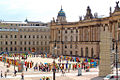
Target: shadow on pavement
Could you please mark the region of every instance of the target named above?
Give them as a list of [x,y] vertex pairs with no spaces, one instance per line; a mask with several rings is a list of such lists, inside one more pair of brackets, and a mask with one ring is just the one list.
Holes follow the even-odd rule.
[[103,80],[104,77],[98,77],[100,76],[96,77],[95,77],[90,80]]

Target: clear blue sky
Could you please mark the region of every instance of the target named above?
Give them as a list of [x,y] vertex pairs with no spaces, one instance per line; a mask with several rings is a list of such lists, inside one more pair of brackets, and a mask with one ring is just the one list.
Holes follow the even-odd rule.
[[63,10],[65,11],[67,19],[67,21],[77,21],[79,20],[79,16],[82,16],[86,14],[86,9],[88,5],[89,5],[91,9],[93,14],[96,12],[97,12],[99,16],[102,15],[108,16],[109,14],[109,9],[110,5],[112,7],[112,11],[113,11],[116,4],[115,2],[119,0],[0,0],[0,19],[6,21],[24,21],[26,18],[27,16],[28,20],[33,21],[38,21],[47,22],[51,21],[54,16],[56,20],[56,18],[58,13],[61,7],[61,5],[63,6]]

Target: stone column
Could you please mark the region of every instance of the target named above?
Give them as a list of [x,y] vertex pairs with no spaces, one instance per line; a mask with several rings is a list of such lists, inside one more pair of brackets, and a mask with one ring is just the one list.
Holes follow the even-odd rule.
[[100,59],[99,72],[99,76],[106,76],[106,75],[111,73],[112,71],[112,66],[111,68],[112,61],[110,60],[112,60],[111,56],[112,56],[111,52],[112,42],[112,36],[110,32],[109,30],[108,32],[108,27],[105,27],[105,30],[103,29],[104,27],[101,27],[100,38],[100,42],[101,40],[100,45]]

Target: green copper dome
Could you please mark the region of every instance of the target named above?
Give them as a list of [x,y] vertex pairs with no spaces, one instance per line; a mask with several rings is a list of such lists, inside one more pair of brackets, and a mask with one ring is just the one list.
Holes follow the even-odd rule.
[[61,16],[65,17],[65,13],[62,8],[61,6],[61,10],[58,12],[58,16]]

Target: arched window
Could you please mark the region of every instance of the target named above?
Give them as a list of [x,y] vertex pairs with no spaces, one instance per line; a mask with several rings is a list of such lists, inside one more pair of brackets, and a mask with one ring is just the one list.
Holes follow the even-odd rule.
[[2,38],[2,34],[0,37],[1,38]]
[[33,40],[33,45],[35,45],[35,42]]
[[78,51],[75,51],[75,55],[78,56]]
[[43,45],[43,42],[41,40],[41,45]]
[[14,44],[16,45],[17,43],[15,40]]
[[24,35],[24,38],[26,38],[26,35]]
[[37,41],[37,45],[39,45],[39,41]]
[[83,57],[83,48],[81,48],[81,57]]
[[30,34],[29,37],[30,38],[31,38]]
[[31,51],[31,50],[30,46],[28,50]]
[[6,40],[5,44],[8,45],[8,42]]
[[35,35],[33,35],[33,38],[35,38]]
[[6,46],[6,51],[8,51],[8,48]]
[[72,51],[70,51],[70,56],[72,56]]
[[29,46],[31,44],[29,40]]
[[91,56],[93,59],[94,52],[93,48],[91,48]]
[[20,47],[20,51],[22,51],[22,47]]
[[12,41],[10,41],[11,46],[12,45]]
[[26,45],[26,41],[25,40],[24,45]]
[[17,51],[17,48],[15,46],[14,50]]
[[7,38],[8,38],[7,34],[6,37]]
[[65,48],[67,48],[67,45],[65,45]]
[[13,50],[11,46],[10,49],[11,52]]
[[37,38],[39,38],[39,35],[37,35]]
[[85,57],[88,57],[88,47],[86,47],[85,52]]
[[24,51],[26,51],[26,47],[25,46]]

